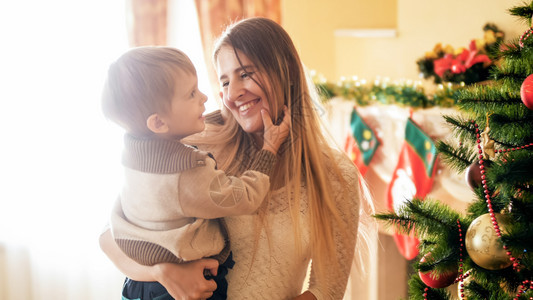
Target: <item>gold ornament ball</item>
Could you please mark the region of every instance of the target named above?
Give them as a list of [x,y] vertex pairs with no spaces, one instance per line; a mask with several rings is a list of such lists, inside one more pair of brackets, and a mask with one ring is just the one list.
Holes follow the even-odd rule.
[[[475,219],[470,225],[466,233],[465,242],[465,246],[469,256],[480,267],[490,270],[498,270],[506,268],[512,264],[504,249],[501,240],[496,233],[491,219],[490,214],[484,214]],[[505,232],[505,227],[511,222],[510,218],[506,215],[495,213],[495,216],[501,232]]]

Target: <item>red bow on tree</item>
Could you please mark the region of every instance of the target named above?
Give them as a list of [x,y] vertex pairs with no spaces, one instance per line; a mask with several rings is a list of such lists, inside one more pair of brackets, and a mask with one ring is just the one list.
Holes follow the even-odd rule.
[[438,59],[434,61],[434,71],[438,76],[442,77],[446,71],[450,70],[454,74],[458,74],[463,73],[474,65],[478,63],[484,63],[488,65],[492,62],[487,55],[477,53],[479,52],[476,45],[475,40],[472,40],[469,46],[469,49],[464,49],[459,55],[455,56],[451,54],[447,54],[442,58]]

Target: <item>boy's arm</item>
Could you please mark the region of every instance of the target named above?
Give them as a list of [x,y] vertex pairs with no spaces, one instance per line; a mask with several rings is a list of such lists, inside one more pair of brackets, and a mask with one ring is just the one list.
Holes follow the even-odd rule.
[[[256,156],[250,169],[240,177],[226,176],[223,172],[216,170],[213,160],[206,158],[206,166],[193,169],[184,173],[180,179],[179,194],[181,207],[185,215],[209,219],[235,215],[252,214],[259,208],[270,188],[270,179],[276,160],[276,156],[279,148],[286,139],[290,131],[291,118],[288,109],[284,106],[282,122],[278,125],[273,124],[268,111],[262,108],[261,113],[264,127],[263,138],[264,142],[262,150]],[[215,173],[210,174],[211,170]]]
[[178,189],[180,205],[184,215],[199,218],[210,219],[236,215],[252,214],[259,208],[266,196],[270,188],[270,176],[276,161],[276,156],[269,151],[261,150],[257,155],[251,168],[239,177],[229,176],[222,171],[215,168],[216,162],[210,158],[205,159],[205,166],[197,167],[183,172],[180,176]]

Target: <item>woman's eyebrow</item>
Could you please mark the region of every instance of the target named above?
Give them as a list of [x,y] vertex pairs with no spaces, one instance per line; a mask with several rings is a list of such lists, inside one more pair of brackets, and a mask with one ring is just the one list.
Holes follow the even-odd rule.
[[[231,72],[233,73],[238,73],[242,71],[247,72],[247,70],[253,69],[256,67],[253,65],[247,65],[236,68]],[[226,79],[228,76],[224,74],[220,76],[219,79],[220,80]]]
[[252,69],[256,67],[253,65],[245,65],[243,66],[242,67],[237,69],[236,71],[246,71],[248,69]]

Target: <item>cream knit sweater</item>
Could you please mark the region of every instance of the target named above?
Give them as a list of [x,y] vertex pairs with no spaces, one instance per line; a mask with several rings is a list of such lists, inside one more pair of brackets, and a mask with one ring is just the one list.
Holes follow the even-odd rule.
[[[336,197],[337,201],[347,204],[348,209],[342,212],[342,216],[349,225],[354,230],[348,241],[349,248],[340,248],[338,254],[340,268],[330,268],[327,282],[316,282],[311,266],[310,286],[303,286],[310,261],[308,206],[305,187],[302,188],[302,201],[300,209],[300,218],[302,234],[299,238],[302,245],[301,253],[297,253],[295,245],[291,216],[289,210],[289,202],[283,189],[273,192],[269,204],[268,221],[270,232],[261,231],[257,247],[255,243],[254,230],[257,215],[249,215],[228,217],[224,218],[227,223],[235,266],[227,275],[228,285],[228,299],[274,299],[278,300],[291,299],[306,290],[310,291],[319,299],[342,299],[345,291],[354,253],[359,212],[359,196],[358,173],[353,164],[345,155],[338,153],[336,160],[348,185],[342,187],[334,174],[329,174],[333,184],[333,190],[339,192]],[[344,198],[339,194],[343,188],[348,189],[348,197]]]
[[[268,216],[269,232],[262,230],[256,245],[254,226],[258,223],[256,214],[228,217],[224,218],[228,227],[233,257],[235,264],[226,277],[228,281],[228,299],[235,300],[254,300],[258,299],[279,300],[291,299],[308,289],[318,300],[329,299],[342,299],[345,291],[352,264],[355,249],[359,218],[360,198],[358,171],[354,165],[345,154],[337,151],[334,161],[339,167],[347,186],[341,186],[340,181],[332,171],[328,176],[333,186],[332,190],[337,192],[334,198],[346,208],[341,211],[341,216],[346,223],[353,231],[348,240],[341,243],[339,235],[336,236],[336,244],[350,245],[346,248],[338,247],[339,268],[329,268],[327,282],[318,282],[315,278],[311,261],[309,239],[310,233],[308,209],[308,202],[305,185],[301,190],[301,197],[300,218],[302,233],[298,238],[301,243],[301,251],[297,253],[292,223],[286,191],[282,188],[271,193],[268,209]],[[222,115],[218,111],[208,115],[206,121],[213,124],[223,124]],[[304,286],[306,275],[310,266],[311,270],[309,286]],[[251,146],[248,153],[248,157],[253,157],[254,151]],[[346,197],[340,192],[347,189]],[[215,156],[225,154],[214,152]]]

